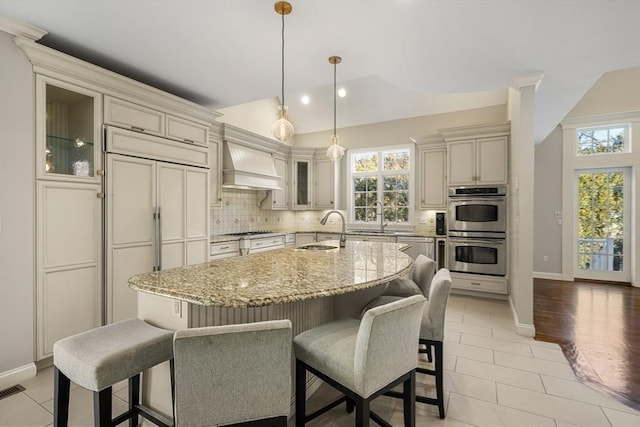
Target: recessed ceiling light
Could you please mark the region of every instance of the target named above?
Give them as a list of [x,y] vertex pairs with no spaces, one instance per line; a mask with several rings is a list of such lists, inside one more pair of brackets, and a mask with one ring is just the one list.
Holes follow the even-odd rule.
[[308,95],[304,95],[301,97],[301,101],[304,105],[308,105],[310,101],[310,99]]
[[342,88],[341,87],[338,91],[338,96],[341,97],[345,97],[346,95],[346,89]]

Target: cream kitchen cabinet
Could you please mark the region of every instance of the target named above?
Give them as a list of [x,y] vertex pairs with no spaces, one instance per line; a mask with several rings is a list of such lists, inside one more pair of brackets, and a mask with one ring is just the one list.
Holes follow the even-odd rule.
[[313,176],[312,171],[312,157],[305,157],[293,156],[292,159],[292,209],[297,210],[308,210],[312,208],[312,180]]
[[289,159],[283,155],[275,154],[272,155],[274,162],[277,175],[282,178],[277,180],[280,190],[269,190],[266,198],[262,203],[261,208],[265,209],[280,210],[285,210],[289,209]]
[[394,236],[375,235],[363,234],[348,234],[347,232],[346,239],[348,241],[356,241],[375,242],[396,243],[396,237]]
[[336,192],[335,162],[328,158],[324,159],[315,158],[314,161],[314,180],[313,203],[313,209],[335,209]]
[[316,240],[316,233],[296,233],[295,243],[296,247],[298,247],[305,244],[314,243]]
[[110,125],[167,138],[186,143],[207,146],[208,141],[209,127],[205,122],[201,123],[175,116],[135,103],[105,95],[104,100],[104,123]]
[[447,165],[446,161],[447,157],[446,146],[434,148],[421,148],[419,152],[420,156],[420,207],[423,209],[431,209],[446,208],[447,204],[447,180],[446,171]]
[[215,136],[212,131],[209,138],[209,191],[210,189],[209,204],[211,208],[221,208],[223,199],[222,194],[222,139]]
[[114,322],[136,316],[137,302],[137,293],[128,287],[128,278],[138,273],[167,269],[206,262],[209,258],[208,202],[208,175],[206,169],[116,154],[108,154],[106,199],[107,203],[107,264],[106,268],[107,292],[107,323]]
[[498,137],[482,138],[447,142],[448,156],[448,184],[452,186],[469,185],[506,184],[508,179],[507,170],[507,136],[499,136]]
[[57,340],[100,326],[102,318],[102,280],[102,202],[100,185],[46,180],[37,180],[37,243],[36,266],[37,273],[36,300],[36,357],[38,361],[51,356],[53,345]]
[[102,116],[102,105],[101,94],[77,85],[36,74],[36,179],[101,183],[100,177],[102,146],[101,128]]
[[330,240],[339,240],[340,238],[340,233],[316,233],[316,241],[319,242]]

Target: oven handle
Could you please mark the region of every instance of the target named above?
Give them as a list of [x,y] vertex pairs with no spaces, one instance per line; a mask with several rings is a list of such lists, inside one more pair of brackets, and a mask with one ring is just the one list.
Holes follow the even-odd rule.
[[490,201],[505,201],[507,197],[503,196],[482,196],[478,197],[460,196],[453,196],[449,196],[452,202],[467,202]]
[[454,237],[449,237],[449,241],[452,242],[469,243],[467,244],[475,243],[479,243],[493,245],[495,246],[504,245],[505,243],[504,239],[482,239],[474,238]]

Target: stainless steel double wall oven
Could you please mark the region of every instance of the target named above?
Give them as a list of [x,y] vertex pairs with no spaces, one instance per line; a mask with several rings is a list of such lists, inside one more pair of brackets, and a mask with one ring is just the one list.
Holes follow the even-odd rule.
[[448,230],[448,248],[449,270],[455,272],[502,276],[506,275],[506,240],[507,218],[506,186],[449,187]]

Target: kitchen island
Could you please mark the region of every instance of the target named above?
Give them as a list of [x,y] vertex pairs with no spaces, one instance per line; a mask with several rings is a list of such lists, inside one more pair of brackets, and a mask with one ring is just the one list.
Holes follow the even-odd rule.
[[[177,329],[281,319],[291,319],[294,335],[340,317],[357,316],[366,303],[384,291],[386,284],[392,279],[406,275],[413,266],[413,259],[401,251],[408,246],[403,244],[353,241],[347,243],[345,248],[339,248],[338,240],[311,244],[315,249],[289,248],[245,256],[223,259],[196,265],[137,275],[129,279],[129,286],[138,291],[138,317],[155,325],[170,329]],[[165,415],[171,414],[169,377],[167,366],[160,366],[147,373],[143,386],[143,400]],[[308,387],[311,391],[315,386],[310,380]],[[318,246],[333,246],[329,250]]]

